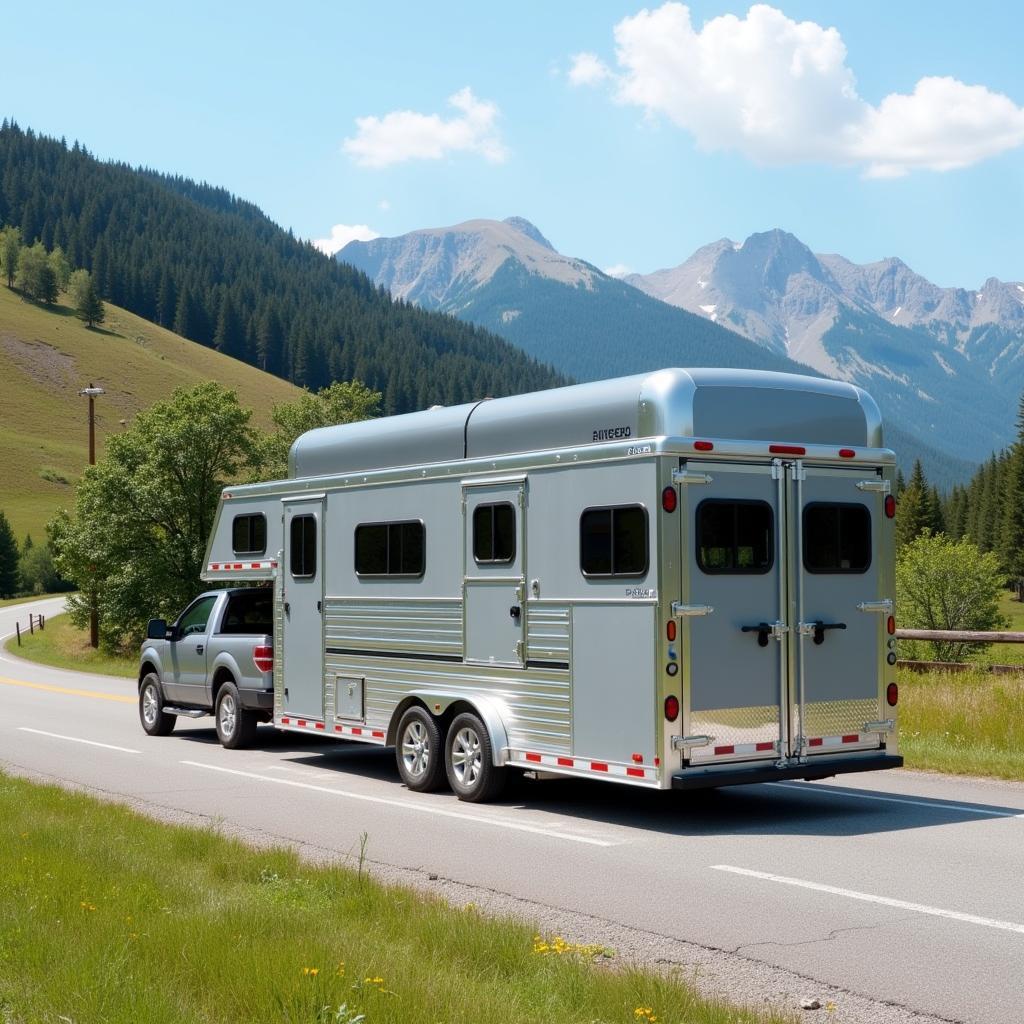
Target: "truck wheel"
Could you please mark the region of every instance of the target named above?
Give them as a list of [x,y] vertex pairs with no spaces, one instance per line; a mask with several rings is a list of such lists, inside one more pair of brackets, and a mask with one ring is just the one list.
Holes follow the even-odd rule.
[[215,712],[215,722],[218,739],[225,748],[236,749],[250,746],[255,740],[258,721],[255,712],[243,708],[236,685],[229,681],[224,683],[218,691]]
[[139,692],[139,714],[142,727],[147,734],[153,736],[168,736],[173,730],[177,720],[177,716],[164,713],[162,709],[163,703],[162,693],[157,675],[151,672],[144,677]]
[[466,712],[458,715],[451,723],[447,736],[445,766],[451,788],[460,800],[472,802],[485,802],[495,799],[502,791],[507,781],[508,769],[492,764],[492,747],[488,732],[479,718],[474,714]]
[[413,706],[404,713],[398,727],[396,750],[396,761],[401,778],[410,790],[424,792],[438,789],[444,782],[444,766],[442,751],[442,738],[434,717],[422,707]]

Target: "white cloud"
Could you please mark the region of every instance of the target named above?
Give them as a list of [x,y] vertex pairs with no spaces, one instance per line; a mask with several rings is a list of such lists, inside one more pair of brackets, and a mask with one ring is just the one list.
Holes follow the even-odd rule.
[[356,119],[357,131],[355,136],[344,140],[343,149],[359,166],[379,168],[416,159],[437,160],[456,152],[477,153],[489,162],[500,163],[507,159],[508,151],[501,140],[496,123],[500,113],[495,103],[478,99],[468,86],[449,97],[448,103],[458,114],[447,119],[438,114],[424,114],[407,110],[390,112],[381,117],[369,116]]
[[911,94],[889,94],[876,108],[859,96],[840,33],[811,21],[795,22],[778,9],[762,4],[752,6],[744,18],[729,14],[711,19],[695,31],[686,5],[670,2],[623,19],[614,27],[616,66],[614,71],[593,54],[576,54],[568,78],[575,85],[609,84],[616,102],[639,107],[650,117],[662,116],[693,135],[701,149],[734,150],[759,163],[824,162],[865,166],[868,176],[893,177],[918,169],[942,171],[966,166],[1024,144],[1024,110],[1004,95],[950,78],[922,77]]
[[612,76],[611,70],[594,53],[582,52],[572,56],[570,69],[568,73],[568,80],[573,86],[590,85],[595,85]]
[[313,245],[328,255],[333,255],[351,241],[368,241],[380,237],[380,234],[364,224],[356,225],[336,224],[331,229],[329,238],[313,239]]
[[604,273],[609,276],[617,278],[621,278],[633,273],[632,268],[622,263],[618,263],[611,266],[604,268]]

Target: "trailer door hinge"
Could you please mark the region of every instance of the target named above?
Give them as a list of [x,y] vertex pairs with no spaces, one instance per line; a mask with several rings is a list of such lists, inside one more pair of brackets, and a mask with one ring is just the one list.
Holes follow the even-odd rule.
[[884,720],[865,722],[862,728],[862,732],[867,733],[891,733],[895,731],[895,720],[891,718]]
[[686,750],[695,747],[700,747],[709,746],[714,741],[714,737],[706,735],[692,735],[688,736],[675,736],[671,737],[671,748],[677,750]]
[[524,657],[524,650],[525,646],[523,641],[517,641],[515,645],[515,652],[516,658],[520,661],[522,661]]
[[886,495],[890,493],[891,488],[889,480],[872,479],[857,482],[856,487],[860,490],[867,492],[874,492]]
[[708,605],[690,605],[677,602],[672,602],[671,611],[672,616],[677,618],[686,617],[698,617],[712,614],[714,610],[712,606]]
[[772,460],[771,471],[771,476],[772,480],[778,480],[783,478],[784,474],[783,462],[778,458]]
[[677,469],[672,472],[671,478],[673,483],[678,484],[708,484],[712,482],[713,478],[708,474],[693,472],[681,469]]

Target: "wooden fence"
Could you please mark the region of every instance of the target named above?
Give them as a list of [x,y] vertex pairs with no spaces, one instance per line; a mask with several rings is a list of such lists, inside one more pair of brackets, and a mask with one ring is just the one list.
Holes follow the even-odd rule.
[[[902,629],[896,629],[896,639],[968,643],[1024,644],[1024,632]],[[985,665],[957,662],[919,661],[900,660],[897,666],[920,672],[940,670],[954,672],[983,671],[995,674],[1007,674],[1024,673],[1024,664],[1016,665]]]
[[[28,634],[34,634],[36,627],[41,631],[45,629],[45,616],[41,614],[37,614],[30,612],[29,615]],[[20,622],[16,622],[16,627],[17,645],[21,647],[23,630]]]

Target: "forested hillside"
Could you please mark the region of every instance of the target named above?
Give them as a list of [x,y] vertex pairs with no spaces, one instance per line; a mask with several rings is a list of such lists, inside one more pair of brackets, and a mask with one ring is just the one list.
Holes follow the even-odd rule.
[[272,222],[256,206],[206,184],[96,159],[85,148],[42,136],[5,120],[0,128],[0,223],[19,227],[26,245],[40,239],[48,250],[60,245],[72,265],[90,270],[101,297],[181,335],[304,386],[319,388],[336,379],[358,378],[384,394],[385,413],[551,387],[563,382],[557,374],[484,330],[455,319],[394,301],[359,271],[332,260]]

